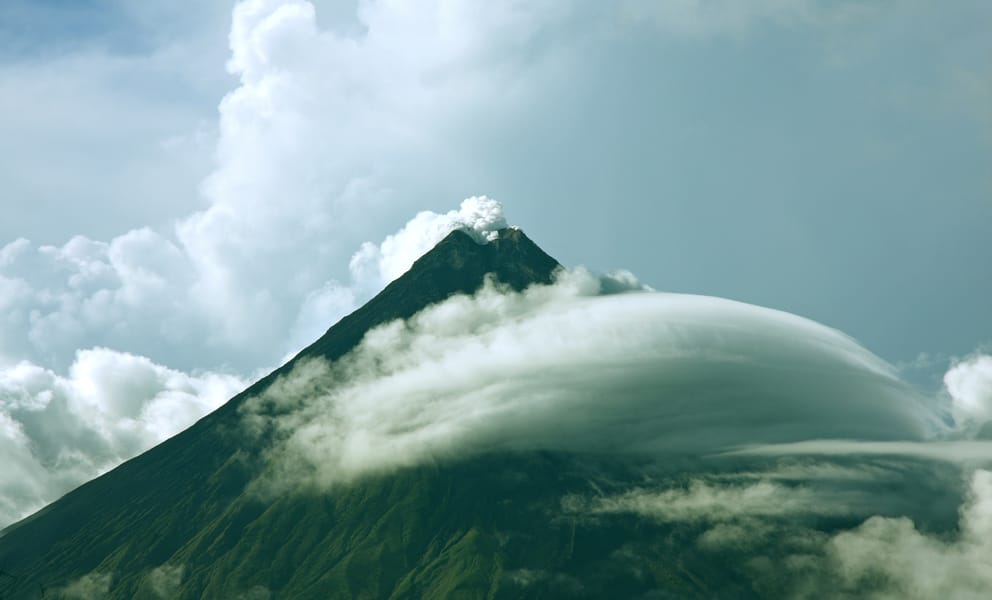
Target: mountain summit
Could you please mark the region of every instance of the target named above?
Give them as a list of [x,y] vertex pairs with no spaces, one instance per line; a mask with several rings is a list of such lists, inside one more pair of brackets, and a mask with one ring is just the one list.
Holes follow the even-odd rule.
[[488,275],[520,292],[531,284],[550,284],[553,272],[561,265],[535,244],[520,229],[506,228],[498,231],[494,240],[480,245],[468,234],[460,230],[453,231],[430,251],[416,261],[408,271],[362,307],[340,321],[315,343],[302,352],[300,356],[322,356],[330,360],[337,359],[355,346],[370,328],[392,320],[409,318],[427,306],[444,300],[454,294],[470,294],[479,289]]

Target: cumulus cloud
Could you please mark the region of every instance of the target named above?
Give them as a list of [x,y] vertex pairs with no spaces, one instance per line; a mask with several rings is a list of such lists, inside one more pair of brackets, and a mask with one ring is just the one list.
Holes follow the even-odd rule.
[[12,242],[0,249],[0,287],[4,288],[5,317],[1,325],[4,334],[0,339],[0,353],[45,363],[57,369],[66,369],[76,350],[89,344],[125,348],[140,354],[160,354],[163,347],[186,339],[193,320],[180,316],[180,300],[174,295],[174,287],[183,285],[185,265],[184,258],[174,243],[149,229],[137,229],[104,244],[79,235],[61,246],[35,246],[25,239]]
[[[133,352],[181,369],[231,367],[244,373],[269,366],[294,351],[401,272],[412,256],[455,219],[472,231],[503,222],[498,207],[479,199],[475,214],[442,215],[437,223],[428,212],[380,250],[367,245],[348,269],[348,258],[361,241],[380,237],[382,223],[448,197],[408,183],[424,176],[416,166],[429,154],[437,164],[455,165],[442,141],[467,114],[484,113],[516,75],[516,68],[535,57],[537,31],[560,17],[554,3],[511,4],[466,10],[444,2],[411,10],[400,2],[363,3],[356,14],[361,34],[319,27],[314,4],[303,0],[247,0],[236,4],[231,17],[228,68],[239,84],[220,101],[214,168],[203,184],[201,202],[186,201],[172,228],[158,219],[156,228],[139,228],[105,240],[80,235],[61,245],[36,244],[20,239],[5,246],[0,264],[0,303],[6,309],[0,327],[0,355],[30,360],[60,370],[68,366],[76,349],[96,345]],[[356,271],[368,278],[349,284]]]
[[65,492],[176,433],[217,407],[245,386],[245,381],[235,376],[213,373],[187,374],[158,365],[143,357],[101,348],[78,351],[66,376],[24,360],[0,371],[0,442],[5,462],[0,478],[0,526],[6,525],[56,499]]
[[[415,8],[392,2],[363,3],[356,14],[364,33],[357,36],[319,28],[313,4],[303,0],[248,0],[236,4],[232,19],[228,68],[241,84],[221,101],[217,167],[202,187],[209,206],[180,220],[175,231],[197,275],[189,300],[210,319],[212,342],[222,347],[251,347],[256,339],[284,341],[285,332],[316,312],[348,306],[348,296],[328,282],[344,278],[337,267],[377,219],[431,199],[399,196],[394,187],[422,176],[404,170],[430,153],[442,164],[450,159],[439,146],[449,128],[508,82],[493,73],[531,56],[535,31],[557,12],[549,3],[504,4],[467,9],[445,2]],[[415,236],[408,234],[378,256],[361,255],[358,269],[380,260],[388,279],[402,272],[404,259],[392,260],[390,250],[403,253],[400,243],[417,244]],[[478,219],[503,218],[498,214],[479,215]]]
[[838,332],[793,315],[717,298],[643,292],[603,295],[604,280],[580,269],[563,273],[555,284],[514,292],[490,283],[473,296],[457,296],[409,318],[371,330],[358,348],[334,364],[318,361],[305,362],[248,405],[246,420],[252,429],[272,428],[283,440],[273,451],[273,478],[287,478],[289,483],[327,485],[372,471],[499,448],[545,449],[646,454],[661,452],[716,453],[747,444],[795,442],[824,437],[872,440],[922,440],[940,427],[922,398],[898,381],[889,366]]
[[951,410],[955,421],[960,427],[978,431],[982,436],[992,438],[992,431],[980,432],[982,426],[992,421],[992,356],[979,354],[954,364],[944,376],[944,384],[951,401]]

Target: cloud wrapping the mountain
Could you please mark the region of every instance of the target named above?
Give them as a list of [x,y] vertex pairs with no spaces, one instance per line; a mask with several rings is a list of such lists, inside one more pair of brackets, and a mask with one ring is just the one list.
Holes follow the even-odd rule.
[[748,444],[793,442],[821,438],[920,441],[941,428],[921,398],[898,380],[889,366],[840,333],[793,315],[717,298],[643,292],[602,295],[604,280],[581,270],[564,273],[555,284],[515,293],[490,283],[474,296],[458,296],[426,309],[406,322],[393,322],[369,332],[360,346],[333,365],[319,360],[305,362],[250,404],[246,422],[254,428],[272,427],[283,440],[273,451],[273,478],[286,480],[276,485],[330,485],[369,472],[500,448],[647,453],[670,452],[714,453]]

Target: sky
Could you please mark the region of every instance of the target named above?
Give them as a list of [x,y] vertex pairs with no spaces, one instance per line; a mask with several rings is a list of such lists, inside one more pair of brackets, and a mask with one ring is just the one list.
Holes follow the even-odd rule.
[[452,226],[516,224],[560,262],[601,271],[623,268],[655,290],[718,296],[797,314],[848,334],[928,391],[951,394],[945,376],[961,365],[958,397],[984,398],[992,369],[983,359],[992,341],[992,244],[992,42],[985,33],[992,11],[986,2],[872,4],[863,2],[686,0],[567,3],[552,1],[498,3],[265,0],[180,6],[167,2],[11,0],[0,8],[0,303],[0,446],[14,464],[0,475],[1,525],[176,432],[305,345],[391,280]]

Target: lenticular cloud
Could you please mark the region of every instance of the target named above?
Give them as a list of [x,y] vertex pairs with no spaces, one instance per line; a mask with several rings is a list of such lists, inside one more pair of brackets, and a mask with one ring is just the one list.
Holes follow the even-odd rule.
[[394,322],[371,331],[356,350],[333,365],[320,361],[304,363],[249,405],[246,420],[253,428],[274,428],[280,441],[272,451],[271,481],[325,485],[372,471],[497,449],[538,449],[614,453],[712,453],[745,445],[831,438],[870,440],[922,440],[938,428],[924,402],[894,376],[889,366],[843,334],[794,315],[718,298],[639,291],[603,296],[604,280],[580,270],[564,273],[555,284],[515,293],[490,283],[473,297],[457,296],[425,310],[406,322]]

